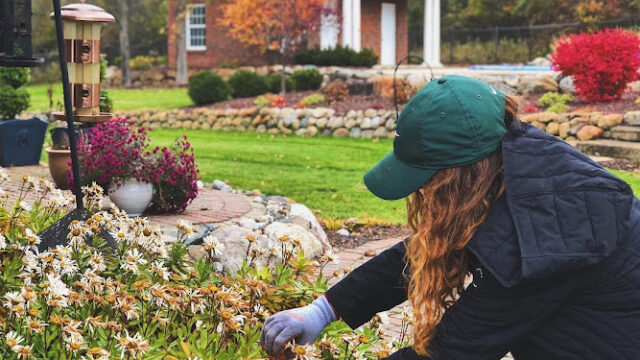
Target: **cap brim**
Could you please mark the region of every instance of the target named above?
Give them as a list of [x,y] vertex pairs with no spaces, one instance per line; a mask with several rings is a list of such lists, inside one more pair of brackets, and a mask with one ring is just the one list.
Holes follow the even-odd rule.
[[376,196],[385,200],[396,200],[404,198],[416,191],[438,171],[437,169],[425,169],[409,166],[399,161],[395,156],[393,152],[391,152],[366,173],[364,177],[364,182],[368,189]]

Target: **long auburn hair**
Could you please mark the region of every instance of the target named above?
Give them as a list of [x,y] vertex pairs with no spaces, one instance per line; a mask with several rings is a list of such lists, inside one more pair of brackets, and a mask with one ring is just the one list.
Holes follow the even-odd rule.
[[[457,297],[464,289],[464,281],[468,271],[467,255],[465,248],[479,226],[487,217],[496,199],[504,193],[504,185],[502,179],[503,168],[501,152],[498,150],[486,158],[475,163],[460,167],[440,170],[416,192],[407,198],[408,216],[408,224],[413,234],[407,244],[407,256],[410,269],[408,295],[413,311],[413,348],[420,355],[428,355],[429,344],[436,334],[436,328],[444,313],[455,301]],[[505,108],[505,123],[507,127],[517,121],[518,101],[513,97],[507,96]]]

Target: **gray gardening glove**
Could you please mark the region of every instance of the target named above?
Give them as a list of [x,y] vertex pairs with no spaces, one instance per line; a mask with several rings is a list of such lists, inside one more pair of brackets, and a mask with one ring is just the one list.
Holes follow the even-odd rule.
[[262,331],[260,341],[262,346],[270,356],[276,356],[280,354],[284,346],[291,340],[295,338],[297,344],[309,344],[315,341],[325,327],[332,322],[337,320],[337,317],[325,296],[323,295],[307,306],[281,312],[269,317],[266,321]]

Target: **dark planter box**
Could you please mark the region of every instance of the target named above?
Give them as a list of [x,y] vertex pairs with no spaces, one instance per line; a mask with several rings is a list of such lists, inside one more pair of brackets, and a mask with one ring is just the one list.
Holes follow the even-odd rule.
[[36,165],[39,163],[46,131],[48,125],[47,122],[36,118],[25,120],[14,120],[0,121],[0,165],[4,167]]

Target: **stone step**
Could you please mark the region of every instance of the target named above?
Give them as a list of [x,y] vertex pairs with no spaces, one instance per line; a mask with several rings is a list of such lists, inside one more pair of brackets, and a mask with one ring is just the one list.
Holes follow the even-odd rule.
[[640,142],[640,127],[636,126],[621,125],[610,129],[602,134],[602,138],[609,139],[625,141]]
[[585,154],[595,156],[603,156],[615,158],[622,158],[640,162],[640,142],[621,141],[608,139],[598,139],[600,140],[583,141],[577,142],[576,147]]

